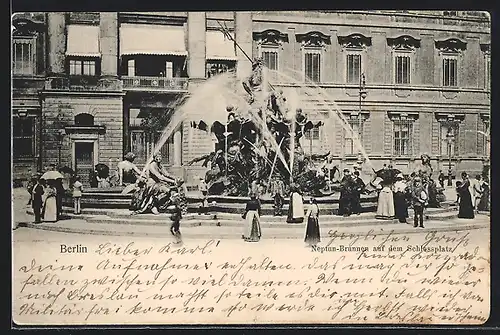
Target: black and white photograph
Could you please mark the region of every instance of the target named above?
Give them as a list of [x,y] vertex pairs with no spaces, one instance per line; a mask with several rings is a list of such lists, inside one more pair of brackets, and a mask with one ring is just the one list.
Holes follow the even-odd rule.
[[338,324],[479,325],[488,321],[490,310],[490,163],[491,14],[485,11],[417,10],[314,10],[306,11],[122,12],[13,12],[11,25],[12,93],[11,107],[12,255],[12,319],[16,327],[54,325]]

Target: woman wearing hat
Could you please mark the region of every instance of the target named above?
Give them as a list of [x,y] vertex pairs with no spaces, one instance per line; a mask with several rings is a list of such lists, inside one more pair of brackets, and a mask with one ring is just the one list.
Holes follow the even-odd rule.
[[315,198],[311,197],[309,201],[310,205],[306,215],[307,220],[305,240],[308,246],[313,246],[317,245],[320,241],[319,217],[319,208],[317,202]]
[[485,176],[482,185],[482,190],[480,200],[478,206],[478,210],[481,211],[489,211],[490,209],[489,201],[490,195],[489,179]]
[[408,213],[408,204],[406,200],[407,198],[407,186],[405,182],[404,183],[404,178],[402,174],[398,174],[396,177],[396,181],[394,185],[394,191],[393,189],[394,198],[395,216],[399,221],[401,223],[407,223]]
[[246,242],[258,242],[261,236],[260,217],[261,209],[260,202],[255,194],[251,193],[250,199],[247,203],[245,212],[242,217],[245,219],[244,231],[242,237]]
[[58,220],[57,213],[57,202],[56,198],[57,194],[55,182],[54,180],[48,180],[46,181],[42,179],[44,183],[43,186],[45,186],[43,195],[44,197],[42,213],[42,217],[44,222],[55,222]]
[[462,178],[462,182],[457,188],[457,192],[460,198],[459,203],[459,209],[458,218],[470,219],[474,219],[474,211],[471,194],[469,188],[470,190],[470,182],[467,174],[468,173],[464,172],[461,174]]

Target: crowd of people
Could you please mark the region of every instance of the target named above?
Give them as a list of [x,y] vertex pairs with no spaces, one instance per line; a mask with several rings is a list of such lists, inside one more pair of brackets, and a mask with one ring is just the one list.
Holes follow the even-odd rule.
[[68,190],[72,194],[74,201],[74,214],[81,214],[81,198],[83,190],[83,186],[78,176],[70,176],[70,181],[68,186],[68,179],[60,172],[56,168],[55,164],[51,164],[46,168],[44,173],[37,173],[31,177],[28,183],[27,188],[30,195],[28,205],[32,207],[34,216],[34,223],[51,222],[58,222],[62,217],[62,209],[63,197],[68,194]]
[[[377,173],[370,182],[366,183],[361,179],[359,170],[355,165],[352,171],[344,168],[339,189],[340,194],[337,215],[343,216],[358,215],[362,212],[361,195],[376,192],[378,195],[376,219],[396,219],[401,223],[408,223],[409,209],[413,209],[413,226],[424,228],[424,212],[430,201],[435,184],[430,173],[424,169],[419,169],[406,177],[400,172],[392,178],[379,178]],[[172,176],[162,167],[160,154],[156,154],[146,170],[142,171],[133,163],[135,156],[129,152],[123,161],[118,164],[119,183],[132,193],[131,209],[133,214],[148,213],[157,214],[161,212],[170,214],[171,224],[171,232],[177,243],[181,243],[180,222],[187,209],[185,198],[186,188],[182,180]],[[250,199],[247,204],[243,217],[245,221],[242,237],[246,242],[258,242],[262,236],[260,227],[261,205],[260,198],[265,193],[270,194],[274,201],[274,216],[286,216],[286,223],[293,224],[306,222],[305,241],[308,245],[314,245],[320,242],[319,215],[319,207],[315,198],[310,196],[308,206],[304,204],[304,198],[297,184],[292,184],[288,193],[289,201],[287,214],[283,209],[286,195],[284,180],[272,179],[269,185],[263,185],[256,179],[249,186]],[[31,179],[28,188],[30,195],[29,205],[33,208],[35,223],[48,222],[57,222],[62,217],[62,199],[65,194],[73,196],[74,214],[81,214],[81,201],[83,186],[79,177],[73,174],[70,179],[69,187],[64,187],[65,179],[52,163],[43,174],[39,173]],[[473,219],[478,211],[489,211],[490,190],[488,178],[477,175],[472,181],[464,171],[456,183],[457,202],[459,209],[458,218]],[[199,191],[203,194],[198,213],[209,214],[208,189],[204,178],[200,177]],[[441,171],[437,180],[443,188],[445,182]],[[393,169],[384,165],[382,171]]]

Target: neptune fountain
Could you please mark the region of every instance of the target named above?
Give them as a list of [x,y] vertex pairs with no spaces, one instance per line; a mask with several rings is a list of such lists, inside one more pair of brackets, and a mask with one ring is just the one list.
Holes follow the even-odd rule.
[[[214,134],[217,139],[214,151],[209,154],[192,160],[188,165],[203,161],[203,166],[210,167],[205,178],[210,195],[248,196],[252,184],[257,183],[266,190],[276,180],[283,181],[287,190],[292,182],[305,194],[322,195],[327,186],[325,175],[312,166],[312,160],[326,159],[329,153],[318,155],[306,155],[300,144],[300,140],[308,130],[322,125],[322,123],[315,124],[307,118],[300,107],[292,107],[283,92],[272,88],[268,89],[262,59],[255,59],[252,65],[252,74],[242,84],[245,94],[245,101],[238,106],[228,106],[226,120],[217,120],[204,129]],[[207,124],[202,120],[201,124]]]

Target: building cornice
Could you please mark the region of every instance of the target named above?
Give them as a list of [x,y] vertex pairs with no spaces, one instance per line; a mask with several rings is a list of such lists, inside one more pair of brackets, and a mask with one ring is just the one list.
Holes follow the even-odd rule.
[[403,35],[396,37],[392,38],[388,37],[387,40],[387,44],[391,47],[396,50],[414,50],[420,47],[420,39],[415,38],[409,35]]
[[491,31],[489,26],[482,28],[475,27],[471,28],[464,26],[444,25],[442,24],[421,22],[417,23],[409,23],[389,21],[377,21],[373,22],[350,19],[345,19],[341,17],[316,18],[310,17],[295,17],[291,16],[285,17],[274,14],[255,14],[253,18],[253,23],[273,23],[291,25],[305,25],[328,26],[347,27],[351,29],[365,28],[386,29],[402,29],[415,30],[421,32],[434,32],[479,34],[490,35]]
[[363,49],[372,45],[372,41],[371,37],[364,36],[363,34],[359,33],[355,33],[347,36],[338,36],[338,41],[341,46],[345,48],[359,48]]
[[253,39],[263,45],[269,44],[272,45],[281,45],[285,43],[289,42],[288,35],[289,34],[283,33],[275,29],[268,29],[261,32],[253,32]]
[[458,52],[465,51],[467,47],[467,43],[457,38],[447,38],[449,39],[441,40],[436,40],[435,43],[435,47],[439,50],[443,52]]
[[42,96],[64,96],[87,97],[96,97],[94,96],[101,97],[105,96],[114,97],[121,97],[127,94],[126,92],[110,91],[75,91],[53,90],[43,90],[38,93]]
[[187,17],[181,16],[165,16],[150,14],[145,14],[123,13],[118,13],[118,19],[120,23],[145,24],[171,25],[178,26],[183,26],[187,21]]

